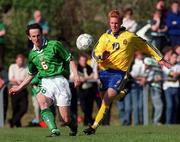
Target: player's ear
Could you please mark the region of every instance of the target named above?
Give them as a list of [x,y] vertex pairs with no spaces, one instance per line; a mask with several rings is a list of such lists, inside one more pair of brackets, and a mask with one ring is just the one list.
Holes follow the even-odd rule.
[[30,36],[27,37],[29,38],[27,39],[32,40]]

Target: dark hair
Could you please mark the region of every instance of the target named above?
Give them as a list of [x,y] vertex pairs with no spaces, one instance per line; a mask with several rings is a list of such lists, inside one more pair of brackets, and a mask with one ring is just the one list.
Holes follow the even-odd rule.
[[165,54],[170,51],[173,51],[172,47],[165,47],[164,49],[163,47],[162,53]]
[[87,54],[80,54],[79,56],[79,60],[81,57],[88,59],[88,58]]
[[178,4],[179,6],[180,2],[176,0],[175,0],[171,2],[171,6],[173,4]]
[[124,9],[124,13],[127,14],[127,12],[130,12],[130,15],[133,15],[133,9],[129,7],[129,8]]
[[29,31],[32,29],[39,29],[42,34],[42,27],[37,23],[35,23],[33,24],[28,25],[26,30],[26,34],[29,35]]
[[25,56],[24,55],[20,53],[21,54],[17,54],[16,57],[16,59],[19,58],[25,59]]
[[179,55],[174,51],[173,51],[171,55],[171,57],[174,53],[177,57]]

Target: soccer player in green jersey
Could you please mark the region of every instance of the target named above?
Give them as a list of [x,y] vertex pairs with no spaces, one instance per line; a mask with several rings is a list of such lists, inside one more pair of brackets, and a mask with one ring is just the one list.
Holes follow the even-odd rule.
[[77,86],[80,84],[80,78],[78,74],[76,65],[72,58],[71,53],[65,48],[63,46],[60,42],[51,40],[49,41],[43,40],[42,35],[42,27],[38,24],[32,24],[27,26],[27,34],[29,39],[33,42],[34,46],[31,52],[30,51],[28,60],[29,62],[28,66],[29,72],[28,76],[19,86],[11,88],[9,91],[10,94],[16,94],[27,86],[31,81],[36,74],[41,82],[41,87],[40,91],[37,95],[37,99],[40,106],[41,112],[41,116],[48,126],[51,132],[51,136],[59,136],[60,132],[56,125],[54,116],[49,108],[54,102],[58,106],[62,119],[66,125],[70,127],[70,135],[76,135],[77,131],[77,126],[75,126],[70,116],[70,111],[71,93],[69,88],[69,84],[65,76],[69,76],[69,68],[70,66],[74,75],[74,85]]

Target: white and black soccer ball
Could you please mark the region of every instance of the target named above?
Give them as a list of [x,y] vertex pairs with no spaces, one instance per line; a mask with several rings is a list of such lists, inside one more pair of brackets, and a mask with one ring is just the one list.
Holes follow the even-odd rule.
[[91,47],[92,47],[94,41],[92,36],[89,34],[84,33],[84,34],[79,35],[76,41],[76,45],[79,50],[86,50]]

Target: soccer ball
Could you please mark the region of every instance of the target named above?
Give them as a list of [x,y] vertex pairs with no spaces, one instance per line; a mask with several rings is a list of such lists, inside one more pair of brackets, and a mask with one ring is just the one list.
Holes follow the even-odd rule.
[[91,47],[94,41],[92,36],[88,34],[84,33],[86,34],[83,34],[79,35],[76,41],[76,45],[79,50],[86,50]]

